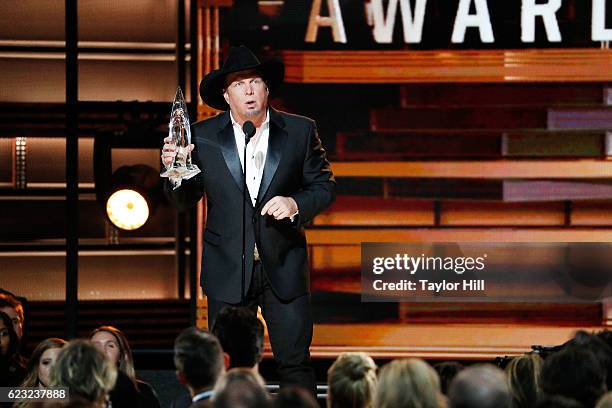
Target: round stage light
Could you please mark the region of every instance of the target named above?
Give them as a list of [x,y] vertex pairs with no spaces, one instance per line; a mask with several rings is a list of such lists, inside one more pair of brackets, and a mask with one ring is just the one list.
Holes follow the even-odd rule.
[[111,222],[117,227],[124,230],[134,230],[139,228],[145,224],[149,216],[149,205],[143,195],[136,191],[129,189],[124,189],[114,192],[107,201],[106,208],[107,214]]

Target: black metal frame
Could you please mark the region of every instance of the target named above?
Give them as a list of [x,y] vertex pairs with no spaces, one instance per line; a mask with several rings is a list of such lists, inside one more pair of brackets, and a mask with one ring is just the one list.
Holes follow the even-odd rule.
[[[65,337],[69,339],[77,337],[78,307],[78,217],[73,215],[78,213],[78,147],[79,125],[78,76],[78,0],[65,0],[65,11],[66,65],[65,69],[66,81],[66,114],[65,118],[66,132],[66,214],[67,221],[66,234],[66,306]],[[190,82],[191,100],[189,107],[192,117],[197,117],[197,97],[198,93],[197,74],[197,17],[198,1],[190,0],[189,13],[190,41],[191,45],[190,54],[191,59],[190,72],[191,78]],[[197,305],[197,210],[193,209],[187,214],[189,222],[188,229],[190,240],[189,274],[191,306],[191,322],[195,324]],[[185,60],[186,52],[185,35],[186,27],[185,0],[177,0],[177,30],[176,43],[177,81],[183,90],[186,84],[186,65]],[[178,213],[176,220],[176,267],[179,280],[179,298],[184,298],[186,257],[185,222],[187,216],[183,213]]]
[[77,336],[78,304],[78,217],[74,215],[78,213],[78,81],[78,0],[65,0],[65,27],[66,49],[66,63],[65,67],[66,77],[66,177],[66,291],[66,307],[65,336],[68,340]]
[[[198,112],[197,113],[199,88],[197,81],[198,77],[198,33],[197,26],[198,4],[198,0],[190,0],[190,17],[189,26],[190,42],[191,46],[190,51],[190,91],[191,99],[189,106],[192,118],[197,118]],[[198,266],[197,261],[197,208],[190,210],[189,221],[189,232],[190,240],[189,244],[190,254],[189,262],[190,270],[190,299],[191,321],[194,326],[197,319],[197,303],[199,283],[197,277],[197,270]]]

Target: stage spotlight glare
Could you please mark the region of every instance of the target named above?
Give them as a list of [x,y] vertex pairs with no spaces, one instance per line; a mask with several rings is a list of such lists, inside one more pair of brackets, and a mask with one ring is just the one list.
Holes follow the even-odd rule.
[[124,230],[134,230],[139,228],[145,224],[149,217],[150,212],[148,203],[144,196],[135,190],[127,189],[122,189],[114,192],[108,199],[106,205],[106,210],[109,220],[117,227]]

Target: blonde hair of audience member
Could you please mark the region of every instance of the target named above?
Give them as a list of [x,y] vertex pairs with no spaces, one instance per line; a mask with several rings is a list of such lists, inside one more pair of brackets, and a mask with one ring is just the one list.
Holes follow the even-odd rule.
[[61,349],[65,346],[66,342],[65,340],[57,338],[49,338],[40,342],[34,350],[28,363],[28,373],[21,386],[24,387],[39,387],[44,388],[48,387],[49,379],[49,373],[51,368],[54,364]]
[[49,386],[69,388],[70,400],[81,398],[90,402],[99,407],[105,407],[109,392],[113,389],[117,375],[117,368],[91,342],[83,340],[72,340],[61,351],[56,362],[51,369]]
[[377,382],[376,373],[377,367],[373,360],[366,353],[360,352],[344,352],[338,357],[329,369],[327,374],[328,378],[328,387],[327,408],[334,408],[349,407],[358,408],[371,408],[372,404]]
[[89,337],[92,343],[109,358],[112,362],[116,364],[118,369],[127,375],[132,381],[136,381],[136,375],[133,360],[132,352],[127,339],[122,331],[112,326],[102,326],[95,329],[91,332]]
[[218,379],[213,391],[213,395],[211,400],[214,406],[239,408],[244,407],[259,407],[269,404],[269,400],[264,380],[260,374],[251,368],[237,367],[229,370]]
[[603,395],[597,403],[595,407],[596,408],[612,408],[612,391],[610,391]]
[[540,397],[541,393],[540,382],[540,375],[543,363],[543,359],[537,354],[533,353],[529,353],[524,355],[513,358],[506,367],[505,372],[512,399],[512,407],[517,408],[530,407],[535,405]]
[[378,408],[437,408],[446,406],[445,401],[441,393],[439,379],[435,370],[424,361],[419,359],[399,359],[386,364],[380,371],[374,399],[374,406]]
[[[56,360],[59,353],[66,343],[66,341],[58,338],[48,338],[39,343],[33,352],[27,367],[27,375],[20,387],[32,387],[45,388],[49,386],[49,379],[50,371]],[[25,400],[14,404],[14,408],[23,408],[37,406],[30,401]]]

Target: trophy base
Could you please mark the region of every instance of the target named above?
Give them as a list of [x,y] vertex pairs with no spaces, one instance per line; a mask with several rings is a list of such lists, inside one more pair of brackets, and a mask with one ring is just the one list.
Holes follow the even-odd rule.
[[193,165],[187,166],[173,167],[167,170],[160,174],[160,177],[165,177],[173,179],[187,180],[193,177],[201,172],[197,165],[191,164]]

